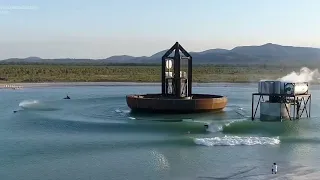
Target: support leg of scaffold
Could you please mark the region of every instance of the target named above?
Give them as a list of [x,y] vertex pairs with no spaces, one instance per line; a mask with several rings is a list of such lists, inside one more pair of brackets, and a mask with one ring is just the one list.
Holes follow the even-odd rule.
[[[286,108],[287,112],[289,116],[289,120],[292,121],[292,119],[290,114],[290,112],[286,104],[284,104]],[[281,111],[280,111],[281,112]],[[281,117],[281,116],[280,117]],[[282,119],[282,118],[281,118]]]
[[252,106],[251,111],[252,109],[251,118],[253,122],[254,119],[253,113],[254,101],[254,95],[252,93]]
[[[306,112],[307,118],[310,118],[310,105],[309,101],[311,100],[310,97],[310,96],[306,99],[308,100],[304,100],[303,98],[304,106],[304,108]],[[308,102],[309,104],[309,111],[308,108]],[[302,117],[302,114],[301,115]]]
[[307,105],[305,100],[303,96],[301,103],[302,101],[303,103],[303,108],[301,113],[299,117],[300,118],[301,118],[305,110],[307,117],[308,117]]
[[311,93],[309,97],[310,98],[309,101],[309,119],[311,116]]
[[297,108],[296,115],[298,120],[300,117],[300,113],[299,115],[300,111],[300,102],[299,101],[301,100],[297,99]]
[[255,111],[253,117],[257,116],[256,115],[257,110],[260,104],[261,98],[263,96],[260,95],[257,105],[255,109]]
[[294,95],[293,108],[293,118],[296,119],[297,119],[296,112],[296,98]]

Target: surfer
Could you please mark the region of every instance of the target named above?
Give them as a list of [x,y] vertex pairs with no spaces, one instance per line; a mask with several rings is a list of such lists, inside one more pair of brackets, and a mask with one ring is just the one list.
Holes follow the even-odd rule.
[[68,95],[64,98],[62,99],[70,99],[70,97]]
[[12,112],[15,113],[19,111],[15,110]]
[[272,174],[277,174],[277,164],[275,163],[273,163],[272,168]]

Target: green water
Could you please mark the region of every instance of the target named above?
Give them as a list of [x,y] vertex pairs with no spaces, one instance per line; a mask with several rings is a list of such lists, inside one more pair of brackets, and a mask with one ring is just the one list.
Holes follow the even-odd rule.
[[[249,117],[251,113],[251,93],[258,91],[255,84],[201,84],[193,88],[195,93],[208,93],[219,94],[228,96],[228,106],[223,113],[208,113],[193,115],[169,115],[131,114],[126,104],[125,95],[135,93],[159,93],[160,87],[156,86],[97,86],[38,88],[27,88],[20,90],[14,90],[2,89],[0,101],[0,174],[1,180],[73,180],[128,179],[132,180],[151,179],[155,180],[166,179],[277,179],[318,179],[320,170],[320,137],[319,86],[312,86],[312,118],[293,122],[252,122]],[[278,164],[279,174],[271,175],[271,166],[274,161]],[[68,93],[72,100],[61,99]],[[204,124],[209,124],[209,130],[204,130]],[[180,120],[183,122],[169,122]],[[19,109],[17,113],[12,112]]]

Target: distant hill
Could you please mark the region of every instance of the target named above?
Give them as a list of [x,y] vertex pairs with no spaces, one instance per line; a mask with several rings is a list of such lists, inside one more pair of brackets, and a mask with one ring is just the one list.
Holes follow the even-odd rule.
[[224,53],[226,53],[230,51],[226,49],[208,49],[210,50],[206,50],[198,53],[200,54],[215,53],[219,54]]
[[320,49],[317,48],[303,47],[283,46],[275,44],[268,43],[260,46],[247,46],[237,47],[231,50],[231,51],[236,53],[239,54],[244,54],[254,56],[259,58],[273,60],[271,59],[278,60],[288,60],[295,61],[299,60],[304,61],[316,61],[320,60]]
[[[200,52],[190,52],[191,56],[193,56],[193,64],[283,64],[281,65],[290,64],[316,64],[320,62],[320,48],[303,47],[285,46],[269,43],[258,46],[239,46],[230,50],[224,49],[211,49]],[[162,50],[149,57],[145,56],[139,57],[124,55],[113,56],[103,59],[72,59],[68,58],[62,59],[42,59],[38,57],[30,57],[22,59],[16,58],[7,59],[0,62],[2,64],[11,63],[24,64],[32,63],[65,64],[75,63],[96,64],[119,63],[134,63],[138,64],[143,63],[161,63],[161,58],[167,50]]]

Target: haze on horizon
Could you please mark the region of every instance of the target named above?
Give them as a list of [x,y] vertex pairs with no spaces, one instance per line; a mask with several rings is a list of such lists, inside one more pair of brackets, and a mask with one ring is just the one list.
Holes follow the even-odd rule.
[[268,43],[297,46],[320,47],[320,24],[318,18],[320,14],[320,1],[316,0],[303,1],[299,0],[271,0],[267,1],[257,0],[202,0],[198,1],[190,0],[178,0],[174,1],[166,0],[159,1],[141,0],[130,1],[126,0],[93,0],[89,1],[79,0],[52,0],[48,1],[38,0],[18,0],[12,1],[0,0],[0,59],[4,59],[16,57],[21,58],[32,56],[37,56],[43,58],[104,58],[117,55],[149,56],[155,53],[168,48],[178,41],[189,51],[201,51],[216,48],[222,48],[231,49],[236,46],[251,45],[260,45]]

